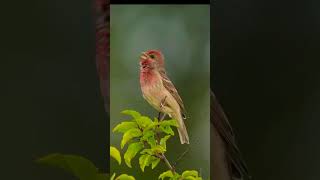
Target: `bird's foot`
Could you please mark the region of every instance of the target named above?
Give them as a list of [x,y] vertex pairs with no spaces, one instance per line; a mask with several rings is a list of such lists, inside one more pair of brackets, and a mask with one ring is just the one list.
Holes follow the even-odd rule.
[[161,112],[159,112],[158,115],[158,120],[159,122],[163,120],[166,116],[166,114]]

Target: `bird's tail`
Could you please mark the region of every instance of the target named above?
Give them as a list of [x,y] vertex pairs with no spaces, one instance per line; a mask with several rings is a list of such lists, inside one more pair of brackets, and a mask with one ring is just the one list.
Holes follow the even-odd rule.
[[185,124],[181,115],[178,115],[178,117],[173,117],[177,120],[179,127],[177,129],[178,131],[181,144],[189,144],[189,138]]

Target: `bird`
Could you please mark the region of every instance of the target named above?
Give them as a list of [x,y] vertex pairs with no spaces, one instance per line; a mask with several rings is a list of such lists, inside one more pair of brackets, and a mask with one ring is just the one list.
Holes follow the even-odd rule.
[[242,180],[245,178],[251,179],[251,175],[250,177],[247,166],[243,159],[235,140],[235,136],[232,128],[227,118],[227,117],[212,90],[210,90],[210,103],[211,101],[210,110],[210,119],[212,127],[211,130],[211,159],[211,171],[213,174],[213,179],[220,180]]
[[182,100],[177,90],[172,82],[169,78],[166,72],[165,68],[164,57],[163,53],[159,50],[148,50],[141,53],[140,60],[140,84],[143,97],[149,104],[159,112],[163,113],[171,118],[176,120],[178,125],[177,129],[179,136],[181,144],[190,144],[187,129],[183,119],[186,119],[186,113],[184,105]]

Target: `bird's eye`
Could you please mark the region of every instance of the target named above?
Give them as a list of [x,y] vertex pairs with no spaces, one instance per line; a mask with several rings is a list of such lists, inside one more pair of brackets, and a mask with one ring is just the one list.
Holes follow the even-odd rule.
[[154,59],[156,57],[152,54],[150,55],[149,55],[151,59]]

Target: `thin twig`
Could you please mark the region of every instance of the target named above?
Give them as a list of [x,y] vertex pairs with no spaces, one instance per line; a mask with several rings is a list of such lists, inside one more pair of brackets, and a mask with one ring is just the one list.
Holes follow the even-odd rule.
[[[170,163],[164,154],[165,153],[161,153],[160,155],[159,153],[159,158],[164,162],[171,171],[174,175],[175,173],[175,167],[170,164]],[[158,114],[158,118],[159,122],[163,120],[166,115],[167,114],[163,114],[163,116],[160,111]],[[156,132],[157,142],[157,144],[160,144],[160,133],[158,132]]]
[[[164,162],[171,171],[174,175],[175,173],[175,167],[172,165],[170,163],[164,154],[165,153],[161,153],[160,155],[159,153],[159,158]],[[163,113],[163,116],[161,112],[159,112],[158,115],[158,121],[160,122],[166,117],[166,113]],[[161,101],[160,105],[160,109],[162,109],[166,103],[165,101],[166,101],[167,96],[165,96],[165,98]],[[157,139],[157,143],[159,146],[160,142],[160,133],[158,132],[156,132]],[[159,125],[158,126],[159,128]]]
[[175,173],[175,167],[171,165],[167,158],[166,157],[162,152],[160,155],[161,161],[162,159],[171,171],[174,175]]
[[174,166],[176,166],[179,161],[189,152],[190,148],[190,146],[188,146],[188,147],[177,159],[174,163]]

